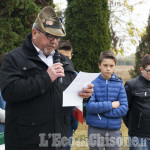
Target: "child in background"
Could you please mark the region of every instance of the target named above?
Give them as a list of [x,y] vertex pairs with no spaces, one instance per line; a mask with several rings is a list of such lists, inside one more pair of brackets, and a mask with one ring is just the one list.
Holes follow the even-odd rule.
[[[71,60],[72,58],[72,54],[73,56],[72,51],[73,51],[71,43],[67,40],[61,40],[59,43],[58,47],[58,51],[62,54],[69,58]],[[72,107],[71,115],[70,118],[71,116],[70,121],[69,133],[69,137],[70,139],[73,135],[73,134],[77,128],[78,126],[78,121],[74,118],[73,113],[74,107]],[[70,150],[71,146],[71,143],[69,143],[66,149],[66,150]],[[71,140],[70,142],[72,142]],[[76,73],[77,75],[77,72]]]
[[120,130],[121,126],[121,121],[122,117],[126,115],[128,108],[127,98],[125,90],[122,81],[117,75],[113,73],[115,69],[117,59],[116,58],[116,57],[112,51],[105,51],[101,53],[98,65],[101,72],[99,76],[92,82],[94,85],[94,91],[89,101],[86,105],[87,112],[86,121],[87,125],[89,125],[88,128],[88,134],[90,150],[103,150],[105,146],[105,150],[119,150],[121,149],[121,145],[117,139],[119,136],[120,138],[122,134]]
[[[4,130],[5,116],[5,105],[6,103],[3,99],[1,95],[1,91],[0,93],[0,150],[4,150],[5,149],[4,140]],[[6,54],[2,54],[4,55],[0,55],[0,69],[1,67],[2,61],[4,57]]]

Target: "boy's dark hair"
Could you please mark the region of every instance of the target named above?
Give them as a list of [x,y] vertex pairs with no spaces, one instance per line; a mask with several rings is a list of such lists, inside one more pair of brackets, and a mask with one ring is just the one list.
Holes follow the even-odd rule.
[[115,55],[112,51],[103,51],[105,52],[101,52],[99,60],[100,65],[104,58],[105,59],[110,59],[114,60],[114,61],[116,65],[117,59]]
[[149,64],[150,66],[150,54],[147,54],[143,57],[142,62],[142,67],[145,69]]
[[1,69],[1,65],[5,55],[7,54],[5,53],[1,55],[0,56],[0,67]]
[[72,46],[70,42],[68,41],[70,40],[62,40],[59,42],[58,49],[59,50],[72,51]]

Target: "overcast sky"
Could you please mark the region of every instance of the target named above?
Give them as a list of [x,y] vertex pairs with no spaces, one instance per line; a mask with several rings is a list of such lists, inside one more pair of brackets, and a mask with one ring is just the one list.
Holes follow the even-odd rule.
[[[136,27],[138,27],[139,30],[145,28],[143,27],[147,26],[147,23],[148,17],[150,13],[150,0],[129,0],[127,1],[131,4],[134,4],[140,1],[142,1],[142,4],[138,5],[135,6],[133,12],[132,11],[132,15],[128,16],[124,16],[129,19],[130,17],[132,21]],[[132,45],[132,46],[128,44],[127,40],[125,43],[124,42],[126,49],[125,47],[125,55],[128,55],[132,53],[135,53],[137,44],[136,46]],[[67,6],[67,1],[65,0],[53,0],[55,4],[57,4],[58,5],[60,9],[65,9]],[[120,1],[118,0],[112,0],[113,2],[114,3]],[[129,47],[131,49],[126,48]]]

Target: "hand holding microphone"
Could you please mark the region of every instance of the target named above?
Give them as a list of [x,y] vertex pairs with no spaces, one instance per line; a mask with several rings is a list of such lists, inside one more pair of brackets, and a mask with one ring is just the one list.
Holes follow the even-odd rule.
[[[58,51],[58,50],[55,51],[54,60],[54,65],[56,63],[60,63],[60,61],[61,57],[59,52]],[[59,77],[57,80],[58,84],[61,83],[63,83],[63,81],[62,77]]]
[[54,82],[57,78],[58,80],[57,79],[58,84],[63,82],[62,79],[62,77],[66,76],[64,74],[64,70],[62,66],[64,65],[60,63],[60,56],[59,52],[57,56],[57,50],[56,53],[54,56],[54,64],[52,66],[48,67],[47,72],[48,73],[50,77],[52,82]]

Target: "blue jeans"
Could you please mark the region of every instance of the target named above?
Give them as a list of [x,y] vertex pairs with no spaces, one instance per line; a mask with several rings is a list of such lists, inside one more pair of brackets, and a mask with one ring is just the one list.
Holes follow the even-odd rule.
[[71,148],[71,146],[72,142],[71,137],[73,137],[73,130],[71,126],[69,128],[69,135],[70,143],[67,145],[66,150],[70,150]]
[[150,139],[143,138],[139,137],[129,137],[130,139],[129,140],[130,142],[129,147],[130,145],[130,150],[150,150]]

